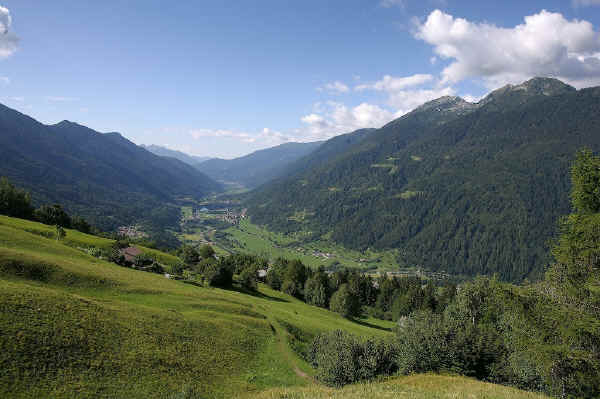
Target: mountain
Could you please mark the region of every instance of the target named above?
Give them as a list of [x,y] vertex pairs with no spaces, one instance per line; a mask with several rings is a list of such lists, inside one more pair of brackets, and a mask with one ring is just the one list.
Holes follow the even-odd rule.
[[134,222],[142,218],[155,218],[157,222],[167,213],[172,214],[174,209],[165,210],[165,205],[173,202],[178,198],[190,196],[201,197],[212,192],[221,190],[221,186],[194,168],[176,159],[160,157],[130,142],[118,133],[103,134],[69,121],[64,121],[54,125],[45,125],[6,106],[0,105],[0,175],[8,177],[13,183],[30,191],[36,203],[60,203],[72,212],[84,216],[99,228],[112,229],[121,224]]
[[266,149],[257,151],[245,156],[229,160],[214,158],[196,165],[198,169],[210,177],[220,182],[239,184],[248,188],[252,188],[257,187],[284,174],[286,169],[290,164],[317,149],[323,142],[312,142],[308,143],[287,143]]
[[205,161],[211,159],[210,157],[205,157],[193,156],[180,151],[172,150],[161,146],[155,145],[142,145],[140,146],[156,155],[174,158],[193,166],[197,164]]
[[459,275],[498,274],[503,280],[516,281],[540,277],[548,261],[547,242],[557,232],[556,220],[569,212],[569,168],[577,149],[587,146],[596,151],[600,149],[600,88],[577,90],[555,79],[536,78],[519,85],[509,85],[493,92],[476,105],[455,97],[445,97],[429,103],[373,132],[329,161],[321,163],[256,190],[247,200],[252,221],[282,232],[307,231],[315,238],[325,236],[352,249],[395,248],[400,250],[399,264],[447,271]]

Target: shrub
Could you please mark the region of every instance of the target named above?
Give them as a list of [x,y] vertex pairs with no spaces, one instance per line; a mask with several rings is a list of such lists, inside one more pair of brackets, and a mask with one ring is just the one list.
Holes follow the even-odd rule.
[[390,343],[369,339],[363,342],[353,335],[339,330],[318,335],[313,341],[308,355],[310,363],[317,369],[317,379],[329,386],[340,386],[380,375],[393,373],[396,368],[395,364],[396,348]]
[[228,268],[224,265],[220,263],[212,263],[207,265],[206,269],[203,274],[204,281],[210,286],[219,287],[230,287],[232,283],[233,274],[232,270]]

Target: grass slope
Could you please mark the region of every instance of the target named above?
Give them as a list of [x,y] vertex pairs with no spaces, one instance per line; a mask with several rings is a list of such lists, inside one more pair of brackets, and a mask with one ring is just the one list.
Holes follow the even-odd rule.
[[198,287],[166,279],[162,276],[128,269],[94,258],[73,247],[106,246],[112,244],[109,240],[70,231],[64,241],[58,242],[50,235],[52,228],[31,222],[2,217],[0,221],[0,365],[0,397],[23,398],[51,397],[56,398],[88,397],[167,398],[187,393],[192,397],[233,397],[274,387],[309,385],[311,370],[291,348],[302,351],[306,344],[318,332],[340,328],[363,336],[388,334],[389,323],[370,319],[353,323],[325,310],[307,305],[281,293],[262,287],[255,296],[235,291]]
[[403,377],[391,378],[376,382],[351,385],[341,389],[334,389],[318,386],[296,389],[276,389],[263,392],[247,397],[254,399],[350,399],[374,398],[381,399],[403,398],[410,399],[473,399],[477,398],[494,399],[541,399],[549,397],[540,394],[521,391],[513,388],[481,382],[473,379],[455,376],[444,376],[427,374]]

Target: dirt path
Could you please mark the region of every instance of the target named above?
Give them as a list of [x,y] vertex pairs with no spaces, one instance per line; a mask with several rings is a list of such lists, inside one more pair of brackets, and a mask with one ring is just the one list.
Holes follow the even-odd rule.
[[293,354],[290,353],[290,349],[287,343],[287,336],[288,334],[282,326],[274,320],[269,320],[271,321],[271,325],[275,331],[276,337],[278,344],[279,350],[283,355],[288,363],[291,367],[296,375],[312,384],[317,384],[316,380],[311,376],[301,370],[295,363]]

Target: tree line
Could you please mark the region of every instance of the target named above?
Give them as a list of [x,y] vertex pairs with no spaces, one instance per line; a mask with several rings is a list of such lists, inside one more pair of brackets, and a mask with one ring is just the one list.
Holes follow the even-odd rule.
[[58,226],[62,228],[71,228],[86,233],[92,233],[93,228],[86,220],[79,216],[71,216],[64,210],[60,204],[43,205],[36,209],[32,203],[31,195],[26,191],[18,188],[11,184],[6,177],[0,177],[0,214],[12,217],[35,221],[48,225]]

